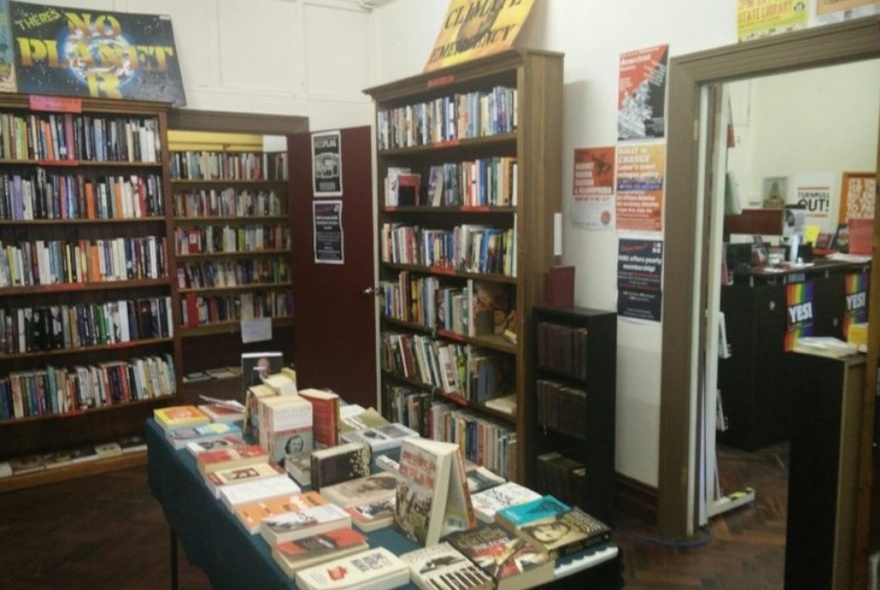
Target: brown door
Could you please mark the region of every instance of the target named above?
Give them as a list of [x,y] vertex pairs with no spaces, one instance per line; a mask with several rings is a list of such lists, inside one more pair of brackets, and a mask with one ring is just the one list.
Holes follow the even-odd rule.
[[[372,293],[374,281],[374,236],[372,194],[371,134],[369,126],[340,130],[342,195],[315,199],[312,157],[312,133],[290,135],[291,204],[293,235],[294,359],[299,387],[330,389],[338,393],[348,402],[378,408],[376,384],[377,373],[376,360],[375,303]],[[342,246],[338,250],[335,241],[340,235],[333,227],[335,203],[341,203]],[[314,203],[319,206],[319,243],[320,258],[334,263],[316,263]]]

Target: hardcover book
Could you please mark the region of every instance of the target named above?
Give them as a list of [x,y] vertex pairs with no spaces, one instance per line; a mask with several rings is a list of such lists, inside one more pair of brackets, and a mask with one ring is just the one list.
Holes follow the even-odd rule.
[[154,417],[157,423],[166,431],[180,428],[196,426],[210,423],[210,418],[206,415],[195,405],[180,405],[154,409]]
[[259,402],[261,399],[271,397],[276,395],[276,391],[267,385],[261,384],[249,387],[246,392],[245,404],[245,410],[243,424],[243,430],[246,437],[258,441],[260,436],[260,423]]
[[410,568],[412,581],[422,590],[492,590],[494,583],[493,579],[463,554],[447,542],[443,542],[433,546],[421,548],[402,554],[401,558]]
[[257,535],[260,531],[260,524],[263,519],[272,516],[278,516],[286,513],[299,511],[328,504],[327,500],[317,492],[311,491],[290,496],[270,499],[236,506],[233,512],[248,532]]
[[611,531],[609,526],[577,507],[573,507],[571,510],[522,525],[517,529],[516,534],[538,545],[550,553],[553,558],[561,557],[610,540]]
[[339,442],[338,438],[340,406],[341,402],[339,395],[333,392],[310,388],[299,391],[299,395],[312,404],[313,424],[313,435],[316,448],[326,448],[336,446]]
[[492,524],[472,530],[455,532],[448,537],[448,542],[495,580],[497,590],[516,590],[533,587],[551,582],[554,578],[554,561],[547,552],[529,541],[514,534],[497,525]]
[[262,384],[264,378],[272,374],[281,372],[283,365],[283,353],[279,351],[269,351],[267,352],[250,352],[241,354],[241,369],[242,401],[244,401],[249,388],[253,386]]
[[239,505],[263,501],[274,498],[291,496],[301,493],[301,488],[290,478],[284,474],[280,477],[258,479],[233,485],[227,485],[219,488],[219,498],[232,512]]
[[350,528],[341,527],[305,537],[297,540],[282,542],[272,547],[272,556],[278,564],[291,578],[295,577],[297,571],[331,560],[367,550],[369,546],[365,535]]
[[274,546],[279,543],[298,539],[337,528],[351,526],[351,520],[347,512],[332,503],[308,508],[301,510],[263,518],[260,524],[260,533],[269,544]]
[[418,438],[408,438],[403,441],[401,448],[399,475],[395,499],[394,526],[399,532],[425,546],[436,544],[442,535],[450,531],[470,528],[476,524],[464,474],[464,464],[457,444]]
[[482,521],[488,523],[494,523],[495,514],[499,509],[529,501],[539,499],[542,495],[516,482],[507,482],[472,495],[472,501],[477,517]]
[[313,413],[312,404],[304,398],[298,395],[278,395],[259,399],[258,406],[259,410],[259,437],[260,445],[268,451],[273,461],[279,462],[283,460],[285,455],[293,453],[306,453],[311,451],[313,447]]
[[323,487],[369,475],[370,471],[370,447],[363,443],[347,443],[334,447],[311,452],[311,477],[312,487],[320,491]]
[[236,467],[229,469],[224,469],[215,471],[206,475],[205,480],[207,486],[212,492],[216,498],[220,498],[220,489],[226,486],[233,486],[258,480],[284,478],[287,479],[287,475],[281,468],[276,465],[267,462],[241,467]]
[[378,547],[369,550],[326,562],[322,564],[301,570],[296,575],[295,580],[298,587],[305,590],[381,590],[393,588],[407,584],[410,580],[410,571],[408,566],[398,557],[383,547]]

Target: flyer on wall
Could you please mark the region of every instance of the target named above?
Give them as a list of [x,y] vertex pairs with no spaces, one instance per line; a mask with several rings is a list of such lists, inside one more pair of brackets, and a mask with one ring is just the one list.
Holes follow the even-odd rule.
[[342,168],[341,145],[341,132],[337,130],[330,132],[313,133],[311,137],[312,141],[313,194],[315,198],[342,196]]
[[663,223],[662,217],[666,148],[666,144],[642,144],[640,145],[621,145],[617,147],[616,210],[616,225],[618,230],[647,231],[657,232],[662,231]]
[[332,200],[330,201],[313,201],[313,227],[315,264],[344,264],[344,239],[342,223],[342,200]]
[[618,140],[622,141],[639,139],[662,138],[665,134],[665,94],[668,52],[667,44],[621,53],[619,69],[618,108]]
[[806,28],[808,23],[808,16],[805,1],[781,0],[739,0],[737,10],[737,39],[741,42],[798,30]]
[[618,314],[623,317],[660,322],[662,313],[662,295],[661,284],[662,276],[663,242],[658,240],[632,239],[620,239],[618,253]]
[[573,222],[587,229],[600,230],[610,230],[614,228],[614,192],[615,148],[612,146],[574,149],[574,164],[572,202],[572,216]]

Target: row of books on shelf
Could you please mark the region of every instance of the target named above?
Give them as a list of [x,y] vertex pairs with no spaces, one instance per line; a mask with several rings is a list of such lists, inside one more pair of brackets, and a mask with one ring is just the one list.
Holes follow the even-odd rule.
[[286,180],[288,172],[286,152],[230,152],[208,151],[176,151],[170,153],[170,172],[172,180]]
[[438,268],[452,271],[516,276],[516,228],[489,227],[481,224],[464,224],[451,229],[433,229],[399,223],[384,223],[381,228],[380,245],[381,260],[385,263],[419,265],[431,268]]
[[204,226],[185,228],[176,228],[175,233],[175,242],[177,255],[251,252],[266,250],[290,250],[291,238],[290,228],[282,225],[257,224],[240,226]]
[[35,171],[27,175],[16,173],[0,175],[0,219],[11,220],[93,220],[130,219],[148,217],[160,217],[164,215],[164,201],[161,176],[155,174],[114,176],[50,173],[43,167],[37,167]]
[[230,287],[243,285],[284,283],[290,281],[290,263],[286,257],[270,258],[188,262],[182,265],[178,265],[178,287],[182,289],[197,288]]
[[587,411],[587,393],[584,389],[570,386],[553,380],[543,379],[538,379],[536,383],[536,398],[538,409],[538,423],[547,428],[572,436],[584,437],[584,427]]
[[58,161],[65,160],[82,160],[140,162],[158,162],[161,143],[157,119],[151,118],[137,118],[100,115],[65,113],[32,113],[2,112],[0,116],[0,158],[5,159]]
[[[368,443],[346,443],[311,452],[311,490],[307,491],[274,463],[268,450],[228,434],[205,442],[192,442],[180,448],[194,454],[208,491],[234,515],[246,533],[260,536],[270,547],[271,554],[282,570],[304,588],[366,587],[367,582],[390,588],[413,581],[424,588],[525,588],[554,580],[555,559],[610,541],[610,527],[580,509],[505,479],[463,459],[459,445],[406,436],[400,442],[399,462],[382,454],[376,462],[384,470],[370,474],[370,453]],[[398,557],[379,549],[371,549],[368,533],[389,526],[421,546]],[[323,474],[332,474],[333,479],[322,480]],[[171,440],[173,429],[165,432]]]
[[403,378],[416,380],[447,395],[459,398],[468,403],[480,405],[491,398],[506,394],[511,387],[514,364],[512,356],[467,345],[433,339],[429,336],[409,333],[383,332],[382,337],[383,346],[380,353],[381,365],[384,371]]
[[143,435],[124,435],[113,441],[108,441],[95,444],[88,444],[44,453],[13,457],[0,461],[0,479],[8,477],[31,474],[58,468],[69,467],[94,461],[145,451],[146,443]]
[[29,353],[54,350],[73,350],[87,346],[110,345],[156,338],[169,338],[173,336],[173,324],[170,296],[112,301],[101,303],[89,303],[10,308],[0,308],[0,352],[11,354]]
[[174,192],[174,216],[180,218],[205,217],[242,217],[265,216],[281,216],[285,210],[281,197],[274,191],[263,191],[253,192],[231,188],[219,189],[203,189],[198,191]]
[[386,207],[410,206],[433,207],[494,207],[517,206],[517,168],[516,159],[512,157],[493,157],[471,161],[455,162],[429,166],[424,180],[421,173],[412,171],[409,167],[390,167],[386,172],[384,187],[384,203]]
[[588,487],[586,468],[582,462],[557,451],[553,451],[537,455],[535,485],[538,490],[551,491],[565,502],[573,504],[582,504]]
[[279,318],[292,317],[293,309],[293,292],[262,291],[224,295],[201,296],[189,291],[181,299],[181,320],[183,326],[197,326],[221,322],[247,320],[259,318]]
[[417,274],[410,271],[400,271],[394,281],[380,281],[379,287],[382,315],[391,319],[418,324],[432,330],[436,329],[469,336],[503,335],[508,331],[515,331],[515,303],[511,296],[513,290],[505,284],[469,279],[464,282],[427,275]]
[[26,286],[76,284],[146,279],[156,279],[167,276],[166,241],[164,236],[146,236],[88,240],[38,240],[4,244],[0,240],[0,286]]
[[161,356],[146,356],[133,358],[128,361],[115,361],[76,366],[68,368],[51,366],[33,371],[17,371],[0,378],[0,420],[19,419],[38,416],[57,415],[173,395],[176,391],[176,379],[173,361],[169,354]]
[[430,439],[454,443],[461,448],[466,459],[489,469],[510,479],[516,479],[516,452],[517,438],[515,429],[512,424],[500,422],[449,403],[436,402],[431,405],[429,412]]
[[517,127],[517,92],[515,88],[497,86],[489,91],[480,90],[440,97],[432,100],[378,111],[377,116],[377,141],[379,150],[406,148],[511,132]]
[[537,326],[537,335],[536,342],[538,363],[540,367],[557,371],[581,380],[586,378],[588,342],[587,343],[588,333],[586,327],[575,327],[556,324],[549,322],[539,322]]

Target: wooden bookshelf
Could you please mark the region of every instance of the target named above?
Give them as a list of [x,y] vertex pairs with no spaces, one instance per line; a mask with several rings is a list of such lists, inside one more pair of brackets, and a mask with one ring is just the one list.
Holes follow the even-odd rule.
[[[553,216],[560,211],[563,54],[514,49],[435,72],[419,75],[365,90],[374,99],[377,118],[377,170],[378,221],[381,334],[383,345],[382,395],[384,411],[396,419],[406,393],[449,403],[451,412],[504,446],[505,459],[489,466],[512,480],[525,480],[525,452],[531,437],[522,402],[531,383],[532,338],[528,334],[532,307],[541,302],[543,273],[557,261],[553,254]],[[434,370],[401,371],[395,359],[400,347],[387,345],[399,335],[419,337],[430,349],[466,352],[469,367],[476,355],[496,355],[499,363],[509,368],[502,385],[484,395],[516,394],[520,409],[514,417],[487,410],[470,390],[452,399]],[[498,334],[476,334],[436,307],[436,293],[443,292],[457,308],[479,282],[493,287],[507,303],[502,316],[517,337],[513,344]],[[451,236],[463,233],[468,225],[483,226],[494,255],[468,260],[451,256]],[[421,178],[417,195],[386,199],[385,180],[404,167]],[[475,100],[486,104],[482,129],[476,128]],[[455,97],[471,96],[470,129],[455,113],[464,115],[467,100]],[[421,246],[428,230],[438,230],[431,251]],[[477,445],[467,443],[469,459],[477,460]],[[473,179],[478,190],[465,191],[464,179]],[[444,192],[433,192],[442,177]],[[422,428],[428,424],[426,415],[419,417]],[[461,429],[451,437],[464,437]]]
[[[107,442],[142,433],[144,421],[157,406],[175,404],[181,391],[180,371],[181,348],[174,308],[170,303],[176,292],[168,270],[174,267],[173,253],[166,248],[170,227],[170,188],[167,163],[167,104],[68,97],[50,102],[55,111],[45,109],[28,95],[0,95],[0,173],[3,177],[0,212],[0,312],[3,316],[0,382],[0,461]],[[143,453],[0,478],[0,492],[78,477],[143,462]],[[155,358],[166,368],[161,385],[132,365],[136,359]]]

